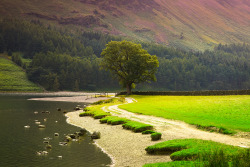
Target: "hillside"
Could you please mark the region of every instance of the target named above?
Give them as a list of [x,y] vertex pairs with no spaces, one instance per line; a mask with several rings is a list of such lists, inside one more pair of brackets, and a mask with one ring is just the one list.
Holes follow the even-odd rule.
[[33,83],[29,81],[28,81],[26,73],[18,66],[14,64],[11,60],[9,60],[1,54],[0,57],[0,93],[1,91],[16,92],[41,92],[42,90],[41,88],[37,86]]
[[47,0],[40,1],[24,0],[17,0],[13,1],[5,0],[0,0],[0,15],[6,17],[20,17],[30,19],[40,19],[47,22],[70,27],[75,26],[83,28],[84,30],[99,31],[111,34],[125,36],[132,39],[157,42],[184,49],[204,50],[210,48],[216,44],[223,43],[221,44],[240,43],[250,43],[250,2],[246,0],[174,0],[121,0],[117,1],[113,0]]

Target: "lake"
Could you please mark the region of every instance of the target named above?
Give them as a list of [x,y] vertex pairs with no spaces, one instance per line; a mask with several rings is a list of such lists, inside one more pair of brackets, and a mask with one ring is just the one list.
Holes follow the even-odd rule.
[[[7,167],[37,167],[54,166],[67,167],[71,166],[96,167],[107,166],[111,164],[111,159],[96,146],[91,139],[89,133],[84,136],[78,141],[73,141],[64,147],[58,144],[63,141],[66,134],[71,134],[80,130],[80,128],[66,123],[66,118],[63,113],[63,111],[71,111],[78,105],[84,106],[84,103],[56,102],[36,101],[26,100],[32,97],[26,96],[20,96],[0,95],[0,141],[1,145],[0,150],[0,166]],[[48,155],[37,155],[36,152],[46,150],[46,144],[43,143],[46,137],[52,138],[49,141],[52,146],[52,150],[48,150]],[[47,127],[42,129],[36,124],[35,125],[35,120],[37,120]],[[42,111],[49,111],[51,114],[42,113]],[[57,111],[57,108],[62,108],[62,111]],[[59,133],[59,136],[54,136],[54,133]],[[26,124],[30,126],[30,128],[25,128]],[[33,113],[37,110],[38,114]]]

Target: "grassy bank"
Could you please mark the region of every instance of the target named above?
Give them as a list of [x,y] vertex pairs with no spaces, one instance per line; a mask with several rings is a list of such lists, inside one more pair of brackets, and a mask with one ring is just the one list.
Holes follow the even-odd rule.
[[18,66],[13,63],[13,62],[2,55],[0,55],[0,92],[42,92],[43,90],[39,87],[33,83],[29,81],[26,74],[21,67]]
[[204,167],[221,166],[226,167],[233,166],[246,167],[250,165],[249,161],[250,155],[250,150],[238,147],[223,144],[211,141],[195,139],[180,139],[174,140],[167,141],[150,146],[145,149],[148,154],[168,154],[173,161],[172,162],[149,164],[144,165],[144,167],[161,167],[166,166],[164,167],[181,166],[200,166]]
[[147,96],[133,95],[132,97],[136,99],[139,102],[118,106],[120,108],[136,113],[148,115],[152,115],[169,119],[181,120],[187,123],[197,125],[197,127],[203,128],[212,131],[216,131],[229,134],[237,131],[241,131],[250,132],[250,95],[222,96]]

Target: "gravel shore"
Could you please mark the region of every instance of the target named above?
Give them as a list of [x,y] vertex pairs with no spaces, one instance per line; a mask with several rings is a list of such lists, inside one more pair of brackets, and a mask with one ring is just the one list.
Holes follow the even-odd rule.
[[154,155],[154,156],[146,154],[145,147],[155,144],[163,140],[157,141],[151,141],[150,135],[143,135],[140,133],[134,133],[128,130],[124,130],[121,125],[113,126],[105,124],[100,124],[98,119],[97,121],[91,117],[79,117],[79,113],[83,111],[77,111],[75,112],[70,112],[66,114],[67,118],[67,122],[71,124],[82,128],[86,128],[89,132],[97,131],[101,132],[101,138],[94,141],[100,147],[112,158],[113,162],[112,166],[119,167],[140,167],[145,164],[148,163],[164,162],[171,161],[169,156],[163,155]]

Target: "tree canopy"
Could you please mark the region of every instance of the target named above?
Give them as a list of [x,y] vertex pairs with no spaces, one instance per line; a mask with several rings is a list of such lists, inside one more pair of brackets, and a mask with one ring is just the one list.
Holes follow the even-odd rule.
[[[115,91],[119,90],[119,85],[117,81],[112,79],[110,72],[100,69],[99,65],[103,58],[99,57],[108,42],[113,41],[121,41],[122,38],[94,32],[83,32],[65,28],[61,29],[52,26],[48,26],[38,21],[11,20],[3,19],[0,22],[0,53],[4,52],[10,56],[12,55],[12,60],[18,65],[25,69],[30,80],[42,86],[47,90],[54,90],[55,88],[61,90],[70,90]],[[146,50],[151,55],[156,55],[159,61],[159,67],[156,74],[157,82],[153,82],[148,84],[138,84],[137,90],[142,91],[183,91],[206,90],[231,90],[250,89],[250,44],[244,44],[219,45],[213,50],[202,52],[187,51],[158,44],[141,42],[142,48]]]
[[103,57],[101,64],[100,64],[102,68],[108,70],[112,73],[114,78],[118,79],[122,86],[127,88],[127,94],[131,94],[131,90],[135,84],[143,82],[157,81],[156,80],[155,74],[159,65],[159,61],[155,55],[151,55],[145,50],[144,50],[140,44],[136,44],[128,41],[112,41],[107,44],[107,46],[101,54]]

